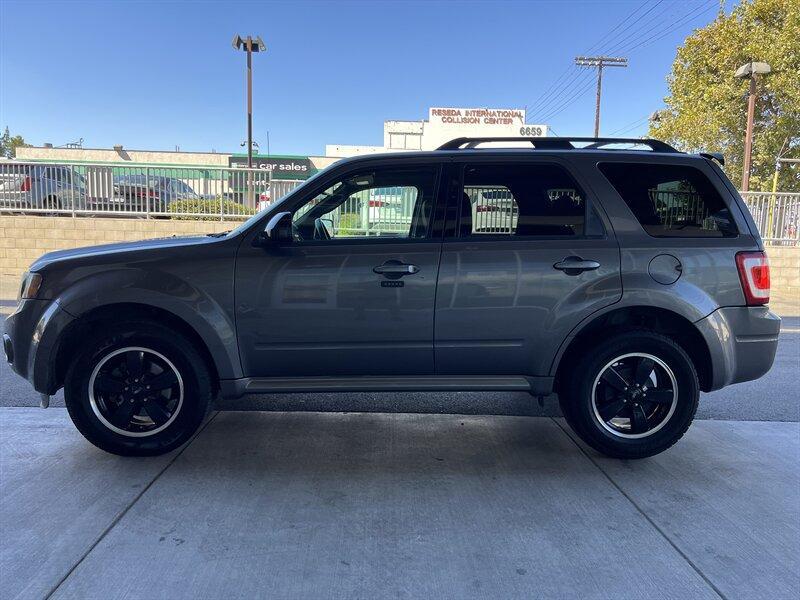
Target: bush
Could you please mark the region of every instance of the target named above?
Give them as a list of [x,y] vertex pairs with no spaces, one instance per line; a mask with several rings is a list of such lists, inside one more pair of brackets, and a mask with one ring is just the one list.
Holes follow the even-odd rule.
[[[167,211],[176,214],[170,218],[180,220],[219,220],[220,216],[220,210],[222,209],[224,216],[248,216],[254,214],[255,210],[244,205],[231,200],[217,199],[193,199],[179,200],[169,203]],[[207,216],[188,216],[193,214],[201,214]]]
[[340,216],[337,235],[342,236],[352,236],[363,235],[363,230],[360,229],[361,219],[360,214],[346,213]]

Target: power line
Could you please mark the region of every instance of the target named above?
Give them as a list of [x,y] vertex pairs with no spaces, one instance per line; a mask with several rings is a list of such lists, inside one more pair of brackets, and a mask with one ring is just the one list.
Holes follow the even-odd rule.
[[[592,46],[585,51],[586,55],[598,49],[601,44],[605,42],[606,38],[621,26],[625,24],[628,20],[640,10],[647,7],[647,3],[642,3],[631,13],[616,26],[608,32]],[[665,0],[658,0],[658,2],[642,15],[639,18],[643,17],[664,1]]]
[[574,70],[570,79],[553,95],[541,106],[535,112],[539,113],[548,112],[554,108],[562,97],[567,96],[582,86],[589,77],[586,72],[576,68],[573,66]]
[[543,116],[542,121],[544,121],[558,115],[578,100],[584,97],[584,95],[594,86],[594,82],[590,76],[591,72],[585,71],[588,75],[588,80],[584,86],[579,90],[575,94],[570,100],[562,104],[552,108],[547,114]]
[[617,129],[608,134],[611,137],[633,130],[645,123],[649,121],[650,115],[648,114]]
[[715,0],[711,0],[711,3],[705,6],[701,6],[677,21],[672,23],[670,27],[657,32],[655,36],[651,36],[643,40],[639,43],[629,48],[627,52],[637,49],[660,40],[681,27],[690,21],[715,8]]
[[[530,104],[529,112],[539,114],[550,111],[557,100],[580,86],[583,81],[578,81],[580,69],[568,68],[564,71],[559,76],[536,101]],[[586,53],[599,46],[619,29],[633,19],[628,25],[626,29],[618,33],[628,40],[627,34],[632,30],[638,31],[642,28],[637,26],[645,17],[661,5],[665,0],[660,0],[650,5],[643,3],[621,21],[602,36]]]
[[[577,78],[575,72],[580,70],[574,68],[574,64],[566,68],[553,83],[548,87],[546,91],[539,95],[535,101],[530,104],[530,112],[544,112],[554,100],[552,94],[556,94],[559,98]],[[635,10],[630,13],[619,23],[605,34],[592,46],[585,51],[588,54],[601,44],[618,29],[626,23],[640,11],[647,8],[641,15],[638,15],[637,20],[639,20],[648,14],[665,0],[659,0],[649,7],[646,3],[639,5]],[[566,78],[568,79],[563,84],[559,85]],[[571,72],[574,74],[570,79],[569,75]],[[635,21],[631,24],[635,26]]]
[[[626,34],[619,39],[606,50],[606,54],[611,54],[620,53],[625,46],[629,44],[631,40],[638,39],[642,34],[647,35],[648,31],[654,27],[658,27],[658,23],[663,21],[668,12],[675,9],[674,3],[664,5],[663,9],[658,11],[645,21],[641,22],[638,26],[626,32]],[[653,6],[654,10],[658,5]]]
[[[657,9],[666,0],[659,0],[652,5],[642,4],[603,36],[591,48],[601,46],[607,38],[612,38],[609,42],[612,49],[620,49],[628,52],[662,39],[696,17],[709,11],[716,4],[715,0],[710,0],[710,4],[702,4],[676,20],[672,20],[666,23],[667,27],[661,27],[656,21],[663,20],[663,16],[675,7],[672,2],[646,20],[642,20]],[[581,74],[581,70],[574,67],[564,71],[531,106],[528,113],[543,121],[557,115],[585,94],[588,89],[586,82],[588,77]],[[622,27],[633,19],[628,26]]]

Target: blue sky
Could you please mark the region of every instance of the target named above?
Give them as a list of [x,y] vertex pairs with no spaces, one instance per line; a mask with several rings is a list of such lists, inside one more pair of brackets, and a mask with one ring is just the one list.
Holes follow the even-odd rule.
[[[233,34],[261,34],[269,51],[254,57],[254,137],[264,148],[268,130],[272,154],[322,154],[326,143],[382,145],[382,122],[387,119],[423,119],[429,106],[529,107],[529,121],[549,123],[559,135],[592,135],[595,90],[587,75],[567,70],[577,54],[624,51],[631,65],[626,69],[608,69],[605,74],[601,134],[640,135],[646,131],[646,115],[662,106],[667,77],[677,47],[692,30],[713,20],[719,0],[664,0],[473,2],[82,2],[51,2],[0,0],[0,124],[34,144],[62,144],[83,137],[85,147],[108,147],[121,143],[127,148],[235,152],[245,137],[245,55],[230,48]],[[545,94],[554,83],[570,85],[556,93]]]

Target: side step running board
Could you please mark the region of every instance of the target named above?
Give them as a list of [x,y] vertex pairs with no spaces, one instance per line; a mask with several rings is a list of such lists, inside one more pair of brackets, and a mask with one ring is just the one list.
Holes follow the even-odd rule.
[[235,398],[247,394],[272,393],[324,392],[359,392],[372,391],[376,392],[451,391],[523,391],[538,395],[548,395],[552,389],[553,377],[503,376],[444,376],[373,376],[351,377],[296,377],[248,378],[220,381],[222,396],[228,398]]

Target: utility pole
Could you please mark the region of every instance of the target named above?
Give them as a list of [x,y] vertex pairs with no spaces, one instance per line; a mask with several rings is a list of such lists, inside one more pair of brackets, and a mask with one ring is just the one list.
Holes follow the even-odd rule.
[[599,137],[601,97],[602,85],[602,76],[604,67],[627,67],[627,58],[619,57],[593,56],[594,57],[579,56],[574,59],[577,66],[597,68],[596,106],[595,114],[594,137]]
[[771,73],[771,69],[770,65],[764,62],[750,62],[740,67],[735,73],[735,78],[750,79],[749,88],[747,118],[744,149],[742,191],[749,191],[749,183],[751,167],[753,134],[753,130],[757,89],[757,83],[758,75]]
[[238,35],[235,35],[232,42],[232,46],[237,50],[244,50],[247,55],[247,136],[248,168],[252,168],[252,150],[253,146],[252,137],[252,52],[266,52],[266,47],[259,35],[255,39],[251,36],[247,36],[245,40]]

